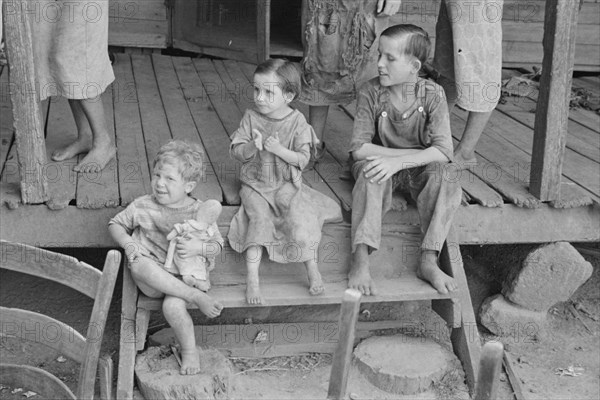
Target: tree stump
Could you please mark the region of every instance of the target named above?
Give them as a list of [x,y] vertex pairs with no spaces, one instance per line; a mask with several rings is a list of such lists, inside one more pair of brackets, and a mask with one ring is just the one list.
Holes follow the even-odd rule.
[[136,360],[135,370],[138,386],[145,399],[149,400],[160,399],[196,400],[203,399],[223,399],[228,398],[228,394],[232,386],[232,375],[230,362],[217,350],[212,349],[206,350],[199,348],[201,373],[194,375],[180,375],[179,371],[180,367],[174,355],[166,345],[159,347],[151,347],[146,351],[138,356]]
[[430,339],[399,335],[368,338],[360,343],[355,350],[354,354],[359,371],[376,387],[390,393],[410,395],[429,390],[433,384],[441,381],[448,372],[461,371],[460,376],[464,378],[460,362],[454,354],[437,343]]

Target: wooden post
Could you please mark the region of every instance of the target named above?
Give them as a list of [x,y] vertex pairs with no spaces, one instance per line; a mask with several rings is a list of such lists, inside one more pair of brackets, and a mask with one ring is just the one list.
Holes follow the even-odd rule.
[[329,386],[327,399],[332,400],[341,400],[346,398],[347,382],[351,364],[351,358],[353,349],[357,319],[360,306],[361,293],[354,289],[347,289],[344,294],[340,312],[340,316],[338,325],[339,335],[339,342],[333,358],[330,376]]
[[495,400],[499,381],[499,376],[502,366],[502,361],[504,349],[502,343],[498,342],[488,342],[483,346],[479,368],[479,372],[474,400]]
[[26,15],[23,11],[27,9],[27,0],[3,0],[2,5],[2,11],[6,37],[6,48],[9,65],[10,88],[14,121],[15,135],[21,180],[21,195],[23,203],[28,204],[42,203],[48,200],[46,179],[44,175],[44,167],[46,163],[46,151],[41,119],[40,107],[38,94],[36,90],[31,31]]
[[544,202],[558,199],[560,187],[565,146],[566,142],[570,92],[572,79],[578,10],[580,0],[546,0],[543,44],[544,53],[540,83],[540,88],[535,120],[530,179],[530,192]]
[[271,0],[257,0],[257,62],[260,63],[264,61],[270,57],[270,20]]

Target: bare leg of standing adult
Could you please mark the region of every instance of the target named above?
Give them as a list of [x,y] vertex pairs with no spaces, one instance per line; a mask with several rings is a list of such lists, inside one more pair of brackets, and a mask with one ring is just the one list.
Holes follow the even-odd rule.
[[463,135],[460,142],[456,147],[454,154],[454,162],[458,164],[462,167],[469,164],[473,165],[477,163],[475,156],[475,148],[488,122],[492,112],[478,112],[470,111],[467,120]]
[[313,128],[317,137],[321,142],[319,149],[317,153],[317,159],[319,159],[324,155],[325,149],[324,135],[325,129],[329,108],[329,106],[309,106],[309,123]]
[[74,171],[84,173],[101,171],[115,155],[116,149],[110,137],[106,122],[103,106],[100,96],[92,99],[86,99],[78,100],[70,99],[69,102],[76,124],[78,131],[78,136],[75,142],[72,143],[64,148],[56,150],[52,155],[53,161],[60,161],[68,159],[82,153],[88,153],[79,164],[74,167]]

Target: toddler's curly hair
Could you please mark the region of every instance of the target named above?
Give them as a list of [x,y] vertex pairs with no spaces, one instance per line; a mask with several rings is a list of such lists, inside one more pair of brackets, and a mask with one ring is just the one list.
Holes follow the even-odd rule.
[[198,143],[191,143],[180,140],[172,140],[161,146],[154,160],[153,168],[158,164],[166,164],[177,165],[180,173],[186,182],[199,182],[204,176],[204,152]]

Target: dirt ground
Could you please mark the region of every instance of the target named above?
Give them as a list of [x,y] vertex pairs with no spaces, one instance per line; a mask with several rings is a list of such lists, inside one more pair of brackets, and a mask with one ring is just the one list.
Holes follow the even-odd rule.
[[[548,325],[539,341],[513,331],[510,336],[499,338],[492,335],[484,328],[479,327],[483,340],[500,340],[516,362],[514,369],[520,381],[520,388],[525,399],[564,399],[583,400],[600,399],[600,259],[597,243],[594,250],[581,253],[594,267],[594,275],[566,302],[555,305],[548,313]],[[331,359],[329,355],[309,354],[299,356],[273,359],[233,360],[235,383],[229,397],[243,399],[326,399]],[[91,302],[71,289],[51,284],[44,284],[24,275],[11,272],[3,272],[0,276],[0,304],[6,307],[17,306],[47,313],[81,330],[86,324]],[[515,245],[511,246],[463,246],[462,251],[475,311],[484,299],[500,291],[502,280],[512,268],[518,267],[525,256],[534,246]],[[25,363],[41,367],[57,375],[73,388],[77,376],[77,369],[75,364],[46,349],[40,349],[25,342],[0,335],[0,358],[2,362]],[[466,386],[451,374],[428,392],[410,396],[391,395],[376,389],[354,369],[349,378],[349,391],[353,399],[469,399]],[[121,281],[116,286],[101,353],[112,355],[116,366],[118,362],[118,352],[121,294]],[[62,250],[93,265],[101,265],[106,250]],[[515,399],[507,376],[502,373],[498,399]],[[18,393],[10,393],[16,389],[2,386],[0,381],[0,399],[23,399],[27,388]],[[425,321],[421,333],[443,343],[444,338],[427,328],[429,322]],[[427,315],[422,310],[411,310],[417,319]],[[151,321],[151,327],[163,327],[162,321]],[[229,313],[225,318],[229,324],[236,318]],[[407,308],[398,308],[397,313],[405,312]],[[573,313],[573,307],[580,312]]]

